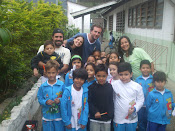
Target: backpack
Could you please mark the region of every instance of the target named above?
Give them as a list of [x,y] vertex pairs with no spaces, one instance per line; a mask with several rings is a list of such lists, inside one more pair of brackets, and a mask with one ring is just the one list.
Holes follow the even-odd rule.
[[115,39],[112,35],[112,42],[115,42]]

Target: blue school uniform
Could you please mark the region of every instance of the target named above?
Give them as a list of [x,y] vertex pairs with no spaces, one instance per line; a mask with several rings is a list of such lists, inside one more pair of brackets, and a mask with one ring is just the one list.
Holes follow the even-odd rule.
[[60,102],[59,104],[47,105],[46,102],[47,100],[51,100],[54,101],[54,99],[58,98],[61,102],[62,96],[62,95],[64,88],[64,83],[61,81],[57,80],[55,84],[52,86],[48,84],[48,81],[47,81],[40,86],[39,90],[37,95],[38,99],[39,102],[42,107],[43,121],[43,129],[49,131],[55,131],[59,130],[60,131],[64,131],[64,125],[61,118],[60,107]]
[[73,78],[70,78],[69,76],[70,72],[68,72],[65,77],[65,87],[67,87],[73,84]]
[[[61,113],[62,119],[64,123],[66,126],[70,124],[71,124],[71,118],[72,114],[71,107],[72,106],[71,101],[72,103],[71,89],[72,85],[70,86],[65,88],[62,98],[61,105]],[[88,119],[89,108],[88,105],[88,88],[84,87],[83,88],[82,104],[82,106],[81,115],[79,120],[78,123],[82,125],[87,125]],[[76,129],[72,129],[71,131],[75,130]],[[84,131],[87,129],[85,128],[83,131]],[[65,129],[68,130],[70,129]],[[78,129],[81,130],[83,129]]]
[[153,76],[151,75],[149,75],[148,79],[145,80],[142,75],[138,77],[137,77],[135,81],[135,82],[139,83],[142,87],[144,95],[145,100],[144,103],[143,107],[139,110],[138,115],[138,124],[139,130],[144,131],[146,131],[147,123],[147,119],[146,104],[146,99],[148,95],[148,93],[152,91],[154,88],[152,81],[153,81]]
[[155,89],[153,89],[153,91],[149,93],[146,101],[146,106],[148,113],[148,121],[159,124],[164,124],[162,125],[169,124],[170,124],[172,110],[174,109],[175,104],[173,100],[172,92],[167,89],[165,89],[165,91],[163,95]]
[[93,80],[89,82],[88,83],[87,79],[83,85],[84,89],[86,86],[87,88],[97,80],[95,79]]

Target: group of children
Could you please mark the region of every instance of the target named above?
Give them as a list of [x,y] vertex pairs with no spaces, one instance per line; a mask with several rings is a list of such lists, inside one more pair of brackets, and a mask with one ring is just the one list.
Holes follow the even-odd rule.
[[[65,81],[64,83],[56,77],[59,72],[59,67],[63,64],[57,61],[56,56],[51,60],[47,61],[43,69],[48,79],[43,83],[39,89],[37,97],[39,102],[42,106],[42,115],[43,113],[42,121],[44,131],[86,131],[87,129],[91,131],[111,131],[113,126],[114,131],[135,131],[138,125],[140,131],[148,130],[149,131],[161,131],[165,130],[167,124],[170,124],[171,115],[174,108],[173,96],[169,90],[164,87],[167,81],[165,73],[157,71],[152,77],[151,72],[151,64],[147,59],[140,62],[140,70],[143,74],[134,81],[132,79],[132,69],[130,64],[121,60],[118,53],[114,52],[106,56],[105,52],[94,51],[92,55],[88,57],[87,62],[84,64],[81,57],[78,55],[74,55],[71,59],[69,70],[65,77]],[[37,63],[39,61],[36,57],[32,62]],[[34,73],[36,73],[36,64],[33,65]],[[101,59],[101,63],[97,61]],[[43,49],[45,50],[47,46]]]

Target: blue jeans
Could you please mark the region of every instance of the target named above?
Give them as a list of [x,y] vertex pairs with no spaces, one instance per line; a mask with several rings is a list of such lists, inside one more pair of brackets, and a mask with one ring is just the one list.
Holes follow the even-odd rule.
[[[164,125],[152,122],[148,121],[147,131],[165,131],[166,129],[166,124]],[[156,118],[155,117],[155,119],[156,119]]]

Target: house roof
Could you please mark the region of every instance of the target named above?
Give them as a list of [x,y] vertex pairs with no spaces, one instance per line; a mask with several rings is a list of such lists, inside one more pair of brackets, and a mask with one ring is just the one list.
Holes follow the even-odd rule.
[[92,13],[93,13],[100,10],[105,9],[109,10],[111,7],[123,1],[127,1],[125,0],[112,0],[114,1],[107,2],[96,6],[85,9],[75,12],[71,13],[71,14],[74,18],[74,19],[82,16],[85,15]]

